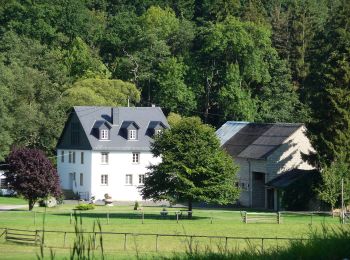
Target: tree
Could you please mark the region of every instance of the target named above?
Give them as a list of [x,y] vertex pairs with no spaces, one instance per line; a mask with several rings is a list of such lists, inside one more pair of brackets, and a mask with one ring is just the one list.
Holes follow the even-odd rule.
[[120,80],[98,79],[84,79],[74,83],[73,86],[63,93],[63,104],[66,110],[75,105],[89,105],[112,106],[126,106],[128,103],[128,99],[131,104],[139,103],[140,99],[140,93],[134,84],[128,82],[124,82]]
[[170,129],[164,131],[161,135],[157,136],[151,146],[151,150],[154,156],[162,158],[162,162],[157,165],[153,165],[149,167],[149,171],[146,177],[144,186],[141,190],[142,195],[146,199],[160,200],[165,199],[172,201],[188,201],[189,218],[192,216],[192,202],[197,201],[212,202],[222,204],[234,203],[237,198],[239,193],[234,184],[237,168],[234,164],[232,158],[223,151],[213,129],[207,125],[202,124],[199,118],[191,117],[185,117]]
[[5,173],[6,178],[12,188],[20,195],[28,200],[29,210],[32,210],[37,200],[42,198],[46,198],[50,196],[59,197],[61,194],[59,183],[59,177],[54,167],[50,161],[41,150],[25,148],[14,148],[6,159],[6,164],[8,164],[8,169]]

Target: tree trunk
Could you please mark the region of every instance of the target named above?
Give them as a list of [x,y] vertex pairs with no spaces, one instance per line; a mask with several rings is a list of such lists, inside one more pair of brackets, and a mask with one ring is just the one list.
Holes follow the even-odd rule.
[[188,204],[188,219],[192,219],[192,199],[189,199]]
[[31,199],[28,200],[29,207],[29,211],[33,211],[32,210],[35,204],[35,200]]

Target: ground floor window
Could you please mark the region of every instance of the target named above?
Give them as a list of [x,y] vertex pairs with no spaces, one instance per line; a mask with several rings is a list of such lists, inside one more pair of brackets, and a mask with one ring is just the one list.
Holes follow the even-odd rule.
[[139,183],[140,185],[144,185],[145,181],[145,175],[144,174],[140,174],[139,177]]
[[83,186],[83,173],[80,173],[80,186]]
[[108,185],[108,175],[106,174],[102,174],[101,177],[101,185]]

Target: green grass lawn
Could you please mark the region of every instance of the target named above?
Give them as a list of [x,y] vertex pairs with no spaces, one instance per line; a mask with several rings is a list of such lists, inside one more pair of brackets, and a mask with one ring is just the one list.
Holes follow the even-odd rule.
[[[94,222],[99,220],[104,232],[154,233],[163,234],[179,234],[211,236],[232,236],[245,238],[262,237],[283,237],[296,238],[307,237],[311,230],[321,230],[322,223],[331,226],[339,226],[339,219],[326,216],[311,216],[288,215],[282,215],[282,224],[243,223],[240,212],[226,209],[195,209],[193,220],[181,219],[176,223],[175,211],[180,209],[168,209],[169,213],[168,217],[160,217],[161,207],[144,207],[144,223],[142,224],[142,212],[132,210],[133,206],[116,206],[112,207],[98,206],[93,210],[81,212],[81,219],[85,231],[92,231]],[[156,254],[155,250],[156,236],[127,236],[127,250],[124,252],[124,235],[109,234],[103,236],[105,250],[112,260],[115,257],[129,259],[135,256],[136,251],[151,257]],[[38,207],[32,212],[20,210],[5,212],[0,212],[0,228],[13,228],[33,230],[41,230],[43,226],[44,209]],[[70,214],[75,205],[62,205],[55,208],[47,209],[45,217],[45,231],[74,231],[74,225],[70,223]],[[0,240],[0,252],[9,252],[0,259],[21,259],[24,255],[28,259],[27,254],[35,258],[35,253],[40,251],[37,247],[29,246],[23,246],[5,241],[3,236]],[[164,254],[185,251],[190,241],[182,237],[158,237],[158,250]],[[64,233],[53,233],[45,233],[45,244],[53,249],[60,258],[69,254],[69,250],[64,248]],[[193,240],[193,244],[199,248],[209,247],[216,248],[223,246],[225,240],[219,239],[198,238]],[[246,248],[248,243],[246,239],[228,241],[228,249],[234,250]],[[265,248],[272,246],[284,246],[287,242],[276,240],[265,240]],[[65,247],[73,244],[74,234],[66,234]],[[261,240],[249,239],[251,246],[260,247]],[[107,211],[109,215],[109,223],[107,223]]]
[[25,200],[21,198],[14,197],[0,196],[0,205],[25,205],[29,203]]

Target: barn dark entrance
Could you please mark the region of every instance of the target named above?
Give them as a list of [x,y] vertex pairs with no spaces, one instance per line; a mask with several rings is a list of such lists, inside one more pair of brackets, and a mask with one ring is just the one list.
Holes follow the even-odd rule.
[[253,172],[252,179],[252,207],[255,208],[265,208],[265,173],[257,172]]

